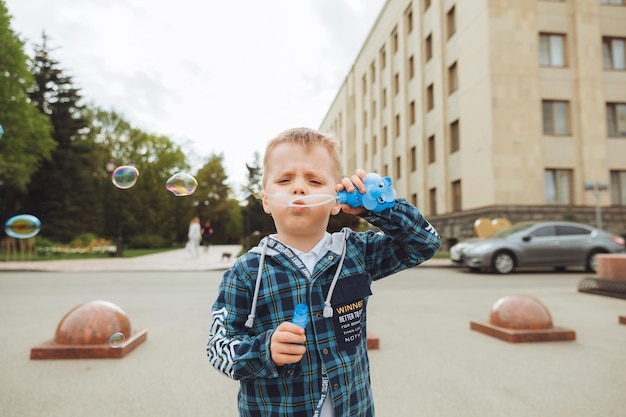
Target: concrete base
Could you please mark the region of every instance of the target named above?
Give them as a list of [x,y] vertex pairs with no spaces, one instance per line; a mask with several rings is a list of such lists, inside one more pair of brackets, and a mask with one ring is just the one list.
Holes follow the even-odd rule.
[[485,321],[470,321],[470,327],[471,329],[505,341],[511,343],[534,342],[557,341],[573,341],[576,339],[575,332],[572,330],[558,327],[554,327],[549,329],[531,330],[517,330],[496,326]]
[[52,340],[44,342],[32,348],[31,349],[30,359],[95,359],[122,358],[136,348],[138,345],[147,340],[147,329],[135,332],[119,347],[112,347],[108,344],[90,345],[74,345],[60,344]]

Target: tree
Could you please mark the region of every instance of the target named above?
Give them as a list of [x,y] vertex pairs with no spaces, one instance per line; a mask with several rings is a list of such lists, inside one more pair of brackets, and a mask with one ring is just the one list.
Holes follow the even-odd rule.
[[52,151],[52,158],[41,165],[28,189],[28,198],[25,204],[42,222],[42,235],[54,240],[69,241],[78,234],[102,230],[101,217],[97,212],[99,200],[97,191],[98,187],[91,164],[91,155],[94,151],[93,143],[85,140],[87,122],[82,116],[81,94],[78,88],[74,87],[72,77],[66,75],[59,67],[59,63],[50,56],[51,51],[48,45],[48,37],[43,33],[42,43],[34,45],[34,56],[31,69],[36,82],[29,91],[30,99],[43,115],[49,118],[53,127],[53,137],[58,146]]
[[6,219],[20,209],[18,198],[25,193],[33,175],[37,170],[43,160],[49,159],[56,144],[52,137],[52,126],[48,117],[40,113],[30,101],[27,92],[34,85],[34,77],[29,71],[27,55],[23,52],[24,44],[10,28],[10,16],[4,2],[0,0],[0,123],[3,127],[4,133],[0,139],[0,220],[3,224]]
[[[182,150],[167,137],[147,133],[135,128],[119,114],[115,112],[93,107],[86,113],[89,124],[88,138],[96,143],[100,152],[95,162],[100,180],[103,185],[105,236],[113,239],[116,237],[119,221],[123,221],[123,241],[134,247],[163,247],[186,240],[188,224],[194,212],[192,197],[177,197],[167,191],[165,186],[169,177],[178,172],[185,172],[190,169]],[[133,165],[140,172],[137,182],[133,187],[123,190],[115,188],[110,179],[111,172],[107,172],[107,165],[112,165],[112,169],[121,165]]]
[[238,242],[240,235],[240,228],[235,225],[232,221],[237,217],[233,215],[234,208],[237,204],[231,197],[232,192],[230,187],[227,183],[228,178],[223,167],[223,154],[211,154],[207,160],[204,166],[198,170],[195,177],[198,181],[199,185],[193,197],[197,212],[202,221],[210,220],[214,229],[213,242],[233,243]]
[[253,153],[253,163],[245,165],[249,173],[248,178],[248,182],[245,188],[247,204],[242,207],[242,216],[245,220],[245,234],[246,236],[245,245],[247,249],[251,245],[255,245],[262,236],[275,232],[275,227],[272,218],[265,213],[262,206],[261,196],[262,184],[262,167],[259,152]]

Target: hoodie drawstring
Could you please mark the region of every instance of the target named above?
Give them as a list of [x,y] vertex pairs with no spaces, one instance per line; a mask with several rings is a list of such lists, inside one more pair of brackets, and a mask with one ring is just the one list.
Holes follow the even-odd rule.
[[[250,313],[245,323],[246,328],[252,328],[256,312],[256,306],[261,283],[262,271],[264,266],[266,251],[268,245],[269,239],[265,239],[265,241],[261,251],[261,255],[255,284],[255,289]],[[341,257],[329,289],[328,294],[324,303],[323,317],[328,318],[333,317],[333,311],[331,303],[332,296],[338,279],[341,272],[346,252],[346,241],[344,240]]]

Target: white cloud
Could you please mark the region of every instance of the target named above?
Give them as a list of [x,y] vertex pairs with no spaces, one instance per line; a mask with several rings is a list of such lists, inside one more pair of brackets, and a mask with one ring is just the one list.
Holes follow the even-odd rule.
[[254,151],[263,152],[265,142],[278,132],[294,126],[318,127],[384,3],[384,0],[244,0],[236,2],[181,0],[174,2],[162,0],[55,0],[5,0],[12,18],[12,28],[29,44],[40,41],[42,30],[51,38],[50,45],[57,48],[52,55],[81,89],[86,100],[121,113],[134,125],[148,132],[167,135],[176,141],[193,147],[195,155],[224,154],[226,170],[233,182],[244,182],[247,172],[244,164],[251,161]]

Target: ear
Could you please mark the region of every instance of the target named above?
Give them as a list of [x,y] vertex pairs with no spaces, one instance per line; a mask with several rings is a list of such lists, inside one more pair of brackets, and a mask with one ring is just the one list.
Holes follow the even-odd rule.
[[262,191],[261,194],[262,203],[263,209],[266,214],[271,214],[271,211],[269,205],[268,199],[266,194]]

